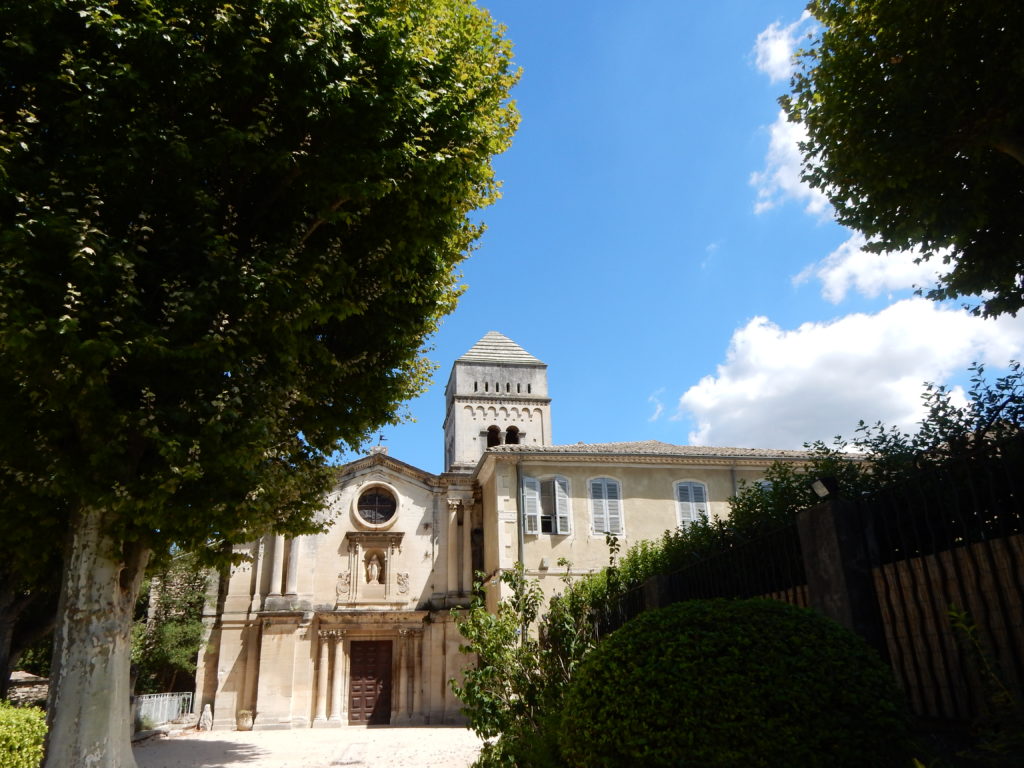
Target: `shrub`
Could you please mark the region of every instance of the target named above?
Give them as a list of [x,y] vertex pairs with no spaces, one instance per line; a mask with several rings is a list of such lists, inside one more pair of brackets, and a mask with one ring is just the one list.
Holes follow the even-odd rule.
[[0,765],[4,768],[38,768],[43,756],[43,748],[46,731],[45,714],[41,709],[33,707],[16,708],[4,701],[0,701]]
[[827,766],[831,768],[904,766],[909,763],[902,706],[890,670],[864,641],[839,625],[812,612],[774,601],[756,599],[689,601],[642,614],[605,639],[582,661],[565,697],[559,743],[568,765],[589,768],[617,768],[629,766]]

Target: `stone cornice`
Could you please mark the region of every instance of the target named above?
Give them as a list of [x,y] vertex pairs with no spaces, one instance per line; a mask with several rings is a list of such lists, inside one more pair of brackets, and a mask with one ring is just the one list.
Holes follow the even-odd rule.
[[385,454],[373,454],[356,460],[338,468],[335,477],[336,488],[349,484],[361,474],[379,468],[390,470],[399,475],[419,481],[422,485],[432,491],[462,485],[471,486],[471,472],[454,472],[437,475],[425,471]]
[[512,453],[485,453],[484,458],[507,464],[521,460],[523,464],[534,463],[559,464],[569,463],[578,464],[601,464],[623,466],[635,465],[640,466],[660,465],[689,466],[703,466],[721,468],[746,467],[762,467],[778,462],[805,464],[811,461],[810,457],[765,456],[693,456],[666,454],[660,455],[639,455],[595,453],[591,454],[577,453],[532,453],[528,451],[519,451]]
[[383,541],[394,547],[400,547],[405,532],[381,531],[347,531],[345,534],[345,539],[363,543],[367,542],[374,543],[379,543]]
[[329,630],[334,629],[370,629],[374,625],[405,625],[409,628],[414,629],[426,620],[430,612],[425,610],[350,610],[317,611],[317,618],[321,629]]
[[491,405],[498,403],[512,407],[519,405],[549,405],[552,401],[550,397],[528,394],[520,394],[500,393],[493,395],[475,393],[471,395],[460,394],[453,396],[451,405],[472,403]]
[[355,460],[338,468],[335,477],[338,484],[342,483],[346,478],[359,472],[377,467],[385,468],[404,476],[416,479],[428,486],[437,486],[441,480],[438,476],[394,458],[385,453],[375,453]]

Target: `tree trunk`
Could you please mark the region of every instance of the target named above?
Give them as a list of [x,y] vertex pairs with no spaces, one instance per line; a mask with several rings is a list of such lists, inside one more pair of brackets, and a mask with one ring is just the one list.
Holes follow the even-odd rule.
[[131,632],[134,605],[150,550],[137,544],[120,544],[104,532],[103,510],[83,509],[73,518],[70,543],[66,557],[55,636],[48,713],[50,721],[44,768],[136,768],[130,744],[131,729],[129,697]]
[[27,597],[16,589],[17,580],[13,575],[5,572],[0,583],[0,699],[6,698],[9,688],[10,674],[13,670],[13,665],[17,660],[13,647],[16,628],[19,620],[28,602]]
[[5,699],[7,695],[12,668],[11,651],[14,627],[16,617],[11,609],[13,602],[13,590],[9,585],[0,587],[0,699]]
[[58,599],[58,592],[33,591],[29,601],[18,618],[13,628],[9,664],[12,671],[17,668],[20,659],[26,649],[54,631]]

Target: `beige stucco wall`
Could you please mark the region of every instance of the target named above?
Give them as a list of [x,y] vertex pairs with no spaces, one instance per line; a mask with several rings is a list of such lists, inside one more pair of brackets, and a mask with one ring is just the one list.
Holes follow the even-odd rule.
[[[325,532],[292,540],[270,535],[236,550],[250,559],[226,571],[208,600],[206,622],[209,642],[199,658],[197,703],[213,707],[215,728],[233,728],[238,709],[256,711],[256,728],[303,728],[345,724],[352,642],[389,641],[392,654],[392,723],[453,723],[462,717],[448,682],[473,661],[458,651],[462,641],[450,610],[470,603],[474,569],[481,566],[488,577],[487,604],[493,611],[501,597],[500,574],[522,560],[528,575],[538,579],[548,597],[563,588],[560,557],[570,561],[575,576],[607,566],[610,553],[603,533],[592,531],[588,486],[595,477],[613,477],[621,488],[623,529],[618,538],[622,553],[641,540],[654,540],[679,524],[674,483],[693,480],[707,485],[709,516],[723,518],[739,482],[760,479],[770,459],[686,455],[660,443],[652,454],[627,456],[587,450],[544,449],[553,442],[546,367],[505,337],[485,339],[454,364],[446,389],[445,474],[435,476],[387,456],[381,448],[343,468],[322,512]],[[521,534],[520,477],[544,478],[564,476],[570,489],[571,532],[564,534]],[[354,500],[375,484],[387,488],[398,500],[396,517],[376,527],[358,517]],[[487,428],[497,426],[506,440],[510,426],[519,429],[519,445],[487,451]],[[383,567],[382,579],[369,579],[368,563],[375,555]]]
[[[567,535],[543,533],[523,536],[523,561],[527,574],[538,580],[547,596],[564,590],[562,578],[567,568],[557,565],[560,558],[567,559],[574,575],[596,571],[608,565],[610,552],[604,533],[594,533],[588,493],[589,481],[599,477],[609,477],[619,481],[622,498],[623,532],[617,537],[621,554],[641,540],[655,540],[680,525],[674,487],[677,482],[693,481],[705,484],[708,492],[708,516],[723,519],[729,514],[728,498],[732,496],[741,481],[753,482],[762,478],[768,463],[704,464],[680,461],[671,457],[639,462],[599,456],[583,461],[549,455],[538,458],[526,455],[516,465],[519,457],[489,456],[484,462],[492,464],[482,471],[482,501],[485,510],[504,507],[508,512],[504,521],[499,518],[491,525],[498,535],[497,546],[489,549],[488,569],[494,572],[512,567],[518,557],[518,523],[516,496],[517,472],[539,480],[558,475],[568,479],[572,528]],[[500,587],[489,590],[488,606],[495,609],[501,593]]]
[[[502,595],[498,575],[522,558],[528,575],[537,579],[548,597],[564,589],[560,557],[570,561],[574,577],[607,566],[610,553],[603,533],[593,533],[588,488],[595,477],[611,477],[621,484],[623,531],[618,540],[622,553],[641,540],[655,540],[679,524],[674,484],[692,480],[707,485],[709,516],[724,517],[739,482],[761,479],[768,462],[681,460],[677,457],[543,456],[488,453],[473,474],[431,475],[378,455],[350,465],[326,503],[322,518],[331,525],[324,533],[290,541],[270,536],[240,549],[252,558],[225,573],[219,594],[210,599],[210,646],[200,659],[198,703],[213,706],[216,728],[234,727],[235,713],[242,708],[257,711],[257,728],[302,728],[345,724],[345,711],[338,711],[337,695],[347,696],[347,682],[340,683],[343,694],[333,692],[335,669],[344,681],[352,642],[362,639],[391,640],[394,692],[392,723],[455,723],[462,718],[448,682],[473,661],[459,652],[461,639],[449,610],[469,603],[472,580],[472,527],[481,526],[483,570],[492,578],[486,603],[493,611]],[[542,479],[558,475],[568,481],[572,527],[570,533],[521,535],[518,491],[521,475]],[[357,517],[353,501],[374,485],[386,487],[399,501],[395,518],[379,528],[369,527]],[[385,585],[367,585],[366,553],[374,548],[385,556]]]

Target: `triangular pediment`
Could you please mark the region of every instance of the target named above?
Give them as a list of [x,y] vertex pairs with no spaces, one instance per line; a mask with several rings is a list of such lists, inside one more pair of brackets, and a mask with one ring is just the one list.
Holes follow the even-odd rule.
[[407,463],[394,458],[382,451],[375,451],[368,455],[339,467],[337,476],[339,481],[377,469],[385,470],[391,474],[406,478],[428,486],[438,485],[439,480],[438,476]]

